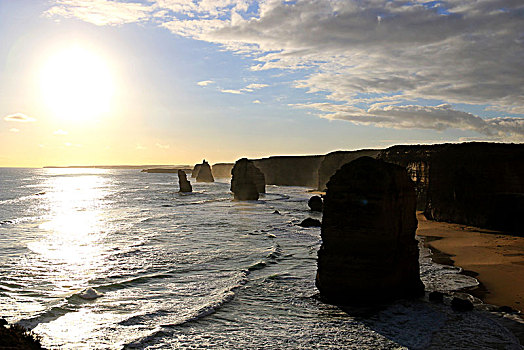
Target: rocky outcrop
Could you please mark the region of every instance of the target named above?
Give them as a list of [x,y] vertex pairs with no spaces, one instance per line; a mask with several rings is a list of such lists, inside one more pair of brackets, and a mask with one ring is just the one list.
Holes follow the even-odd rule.
[[234,200],[258,200],[259,196],[259,193],[265,193],[265,182],[264,175],[251,161],[246,158],[242,158],[236,162],[232,170],[231,190],[234,194]]
[[231,176],[231,172],[234,165],[234,163],[219,163],[212,165],[212,173],[215,179],[216,178],[230,178]]
[[201,167],[201,164],[196,164],[193,169],[191,175],[192,178],[196,178],[198,175],[199,171]]
[[198,172],[197,170],[196,181],[199,182],[214,182],[214,179],[212,173],[211,168],[208,162],[204,159],[202,165],[201,163]]
[[361,157],[339,169],[327,184],[327,191],[324,201],[324,212],[321,232],[322,245],[318,253],[318,266],[316,284],[323,298],[330,302],[342,304],[376,303],[406,297],[423,296],[424,288],[419,276],[418,247],[415,237],[417,222],[415,212],[416,200],[414,188],[404,168],[368,157]]
[[178,170],[179,186],[179,192],[192,192],[192,187],[190,183],[187,179],[186,174],[183,170]]
[[297,225],[299,226],[307,228],[312,227],[320,227],[321,225],[321,224],[320,220],[311,218],[307,218]]
[[253,160],[254,165],[265,175],[265,184],[291,186],[304,186],[314,188],[317,186],[318,178],[318,168],[324,156],[320,155],[313,156],[279,156]]
[[312,196],[308,201],[308,205],[312,211],[315,211],[322,212],[323,204],[322,198],[319,196]]
[[338,151],[329,153],[324,156],[322,161],[319,166],[318,173],[318,182],[317,189],[320,191],[325,191],[327,183],[333,174],[345,164],[350,162],[358,158],[363,156],[367,156],[375,158],[379,154],[380,150],[358,150],[356,151]]
[[474,143],[430,145],[395,146],[382,151],[379,158],[398,164],[406,168],[416,185],[417,193],[417,207],[422,210],[428,219],[457,223],[506,231],[510,233],[521,234],[524,230],[524,222],[520,217],[524,211],[524,144]]

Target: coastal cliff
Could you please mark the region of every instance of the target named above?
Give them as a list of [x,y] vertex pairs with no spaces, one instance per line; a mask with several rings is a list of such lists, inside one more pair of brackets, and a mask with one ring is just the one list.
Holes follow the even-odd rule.
[[398,298],[419,296],[424,293],[424,287],[419,277],[418,246],[415,237],[417,222],[415,213],[416,197],[413,185],[403,167],[368,157],[362,157],[345,165],[333,175],[327,185],[327,191],[324,202],[324,211],[321,232],[322,244],[318,254],[318,266],[316,284],[323,298],[332,303],[343,304],[375,303],[392,300]]
[[278,156],[252,160],[254,164],[265,176],[266,184],[276,185],[297,186],[303,186],[316,188],[318,181],[318,169],[324,156],[320,155],[312,156]]
[[524,224],[520,217],[524,211],[524,144],[505,144],[472,142],[474,143],[404,146],[393,146],[381,152],[379,158],[405,167],[416,185],[418,209],[423,210],[426,217],[433,220],[450,222],[507,231],[518,234],[524,234]]
[[232,174],[231,172],[234,165],[234,163],[219,163],[212,165],[212,173],[215,179],[216,178],[229,178],[233,175]]
[[345,164],[350,162],[360,157],[364,156],[368,156],[374,158],[379,154],[380,150],[359,150],[355,151],[338,151],[329,153],[324,156],[322,160],[318,169],[318,182],[317,189],[320,191],[325,191],[327,183],[333,174]]

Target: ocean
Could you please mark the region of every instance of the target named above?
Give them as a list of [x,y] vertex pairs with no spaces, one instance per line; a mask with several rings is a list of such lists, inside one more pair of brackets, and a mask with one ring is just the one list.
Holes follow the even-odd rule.
[[[307,217],[322,219],[321,215],[308,211],[307,200],[311,195],[305,187],[267,186],[267,192],[259,201],[235,202],[229,190],[229,179],[219,179],[214,183],[192,183],[194,193],[178,193],[177,174],[151,174],[133,170],[89,169],[26,169],[0,168],[0,315],[10,323],[19,323],[40,336],[45,347],[52,349],[439,349],[521,349],[518,340],[487,313],[478,311],[463,313],[453,312],[449,306],[431,303],[425,300],[400,301],[363,314],[350,315],[335,306],[322,303],[315,288],[316,258],[321,241],[319,228],[303,228],[295,225]],[[478,281],[461,273],[459,268],[432,263],[431,252],[421,245],[421,274],[427,290],[451,291],[478,285]]]

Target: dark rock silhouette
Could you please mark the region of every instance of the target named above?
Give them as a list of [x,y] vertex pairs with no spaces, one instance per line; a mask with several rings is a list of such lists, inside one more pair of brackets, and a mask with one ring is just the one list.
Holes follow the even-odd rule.
[[428,297],[429,301],[435,302],[438,303],[442,303],[444,299],[444,293],[437,291],[433,291],[429,293]]
[[308,205],[312,211],[316,211],[321,212],[323,207],[323,202],[321,197],[319,196],[312,196],[308,201]]
[[327,191],[324,201],[324,211],[321,231],[322,245],[318,253],[318,266],[316,284],[323,298],[332,303],[343,304],[376,303],[400,298],[420,296],[424,294],[424,286],[419,278],[418,247],[415,237],[417,222],[415,212],[416,200],[414,188],[404,168],[368,157],[361,157],[339,169],[327,184]]
[[191,175],[192,178],[196,178],[198,175],[199,171],[201,167],[201,164],[196,164],[193,169]]
[[190,183],[187,179],[186,174],[183,170],[178,170],[179,186],[179,192],[192,192],[192,187]]
[[204,159],[202,163],[197,171],[196,180],[198,182],[214,182],[214,179],[212,173],[211,168],[208,162]]
[[212,173],[215,179],[216,178],[230,178],[231,176],[231,172],[234,165],[234,163],[219,163],[212,165]]
[[521,218],[524,207],[524,144],[474,143],[406,146],[395,146],[382,151],[378,158],[398,164],[406,168],[411,177],[416,184],[418,209],[423,210],[428,219],[457,223],[506,231],[517,234],[524,232],[524,222]]
[[318,177],[318,168],[324,156],[320,155],[313,156],[277,156],[266,158],[253,160],[254,165],[265,175],[265,183],[273,185],[298,186],[305,186],[313,188],[317,187]]
[[251,161],[246,158],[242,158],[236,162],[232,170],[231,190],[234,194],[234,198],[237,200],[257,200],[259,197],[259,193],[265,193],[265,180],[264,175]]
[[319,227],[321,226],[321,222],[317,219],[310,218],[306,218],[299,224],[298,225],[298,226],[305,227]]
[[317,189],[321,191],[325,191],[327,183],[333,174],[345,164],[350,162],[363,156],[367,156],[375,158],[379,154],[380,150],[359,150],[355,151],[338,151],[329,153],[324,156],[322,161],[319,166],[318,173],[318,182]]
[[460,298],[458,297],[454,297],[451,302],[451,306],[453,310],[458,311],[464,312],[465,311],[470,311],[474,309],[473,305],[470,300]]

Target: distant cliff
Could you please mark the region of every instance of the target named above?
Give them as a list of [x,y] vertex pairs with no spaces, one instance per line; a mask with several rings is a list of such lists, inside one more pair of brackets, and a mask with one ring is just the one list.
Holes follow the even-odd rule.
[[405,167],[416,185],[417,199],[417,207],[422,210],[428,219],[458,223],[508,231],[518,234],[524,234],[524,224],[520,216],[524,213],[524,144],[475,143],[404,146],[394,146],[380,152],[379,158]]
[[234,164],[232,163],[219,163],[212,165],[212,173],[215,178],[230,178],[232,175],[231,171],[232,171]]
[[315,155],[313,156],[277,156],[266,158],[253,160],[254,165],[265,175],[266,184],[276,185],[303,186],[316,188],[318,183],[318,171],[320,164],[324,157],[323,155]]
[[356,151],[338,151],[329,153],[323,157],[318,170],[318,182],[317,189],[321,191],[325,191],[327,183],[333,174],[345,164],[350,162],[360,157],[364,156],[368,156],[374,158],[379,154],[380,150],[358,150]]

